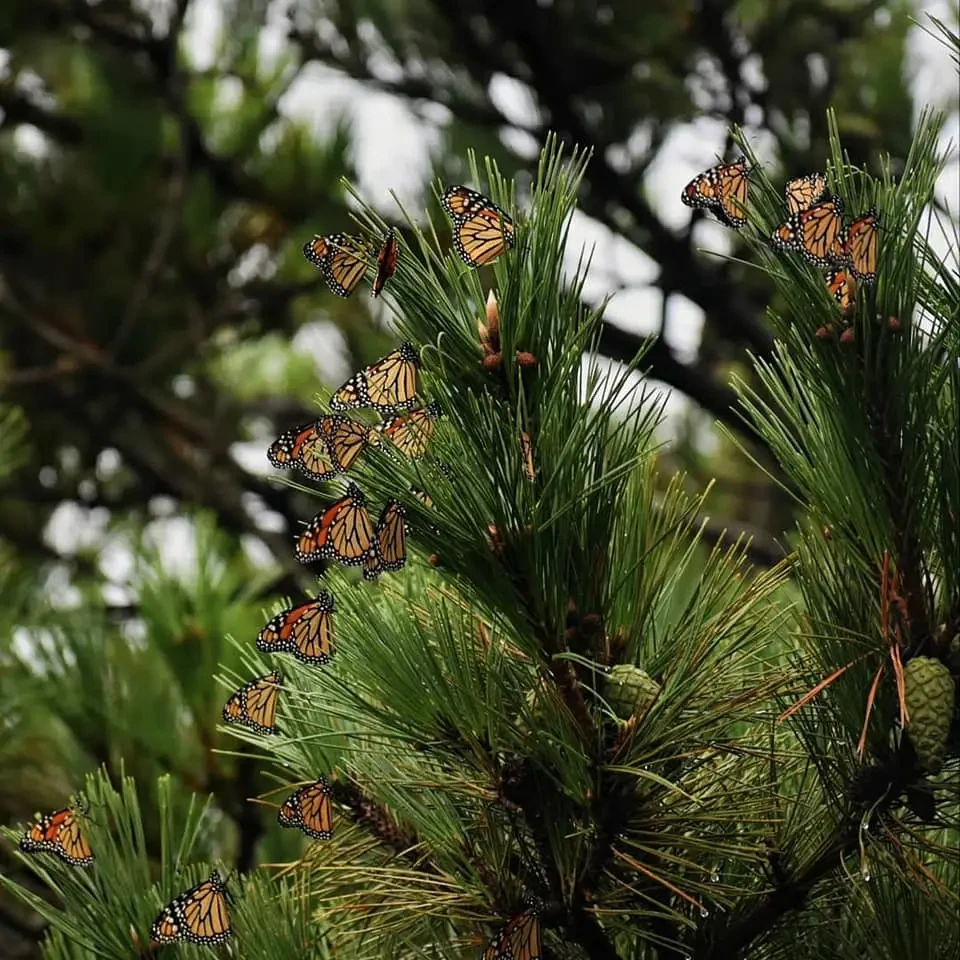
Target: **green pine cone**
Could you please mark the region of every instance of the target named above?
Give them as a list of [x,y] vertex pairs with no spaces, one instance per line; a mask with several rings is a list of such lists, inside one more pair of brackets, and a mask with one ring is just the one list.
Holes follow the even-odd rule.
[[947,667],[939,660],[926,657],[915,657],[904,667],[906,705],[909,716],[907,732],[922,767],[929,773],[937,773],[942,765],[953,712],[955,695],[954,681]]
[[618,717],[625,720],[630,718],[635,713],[640,714],[648,708],[660,693],[660,685],[643,670],[633,664],[620,664],[613,667],[608,674],[605,694],[607,701]]

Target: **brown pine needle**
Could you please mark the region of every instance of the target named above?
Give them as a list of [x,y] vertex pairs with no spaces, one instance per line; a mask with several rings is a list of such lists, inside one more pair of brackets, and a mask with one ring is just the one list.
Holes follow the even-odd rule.
[[783,712],[777,719],[778,724],[796,713],[849,669],[870,654],[864,654],[838,669],[821,681],[792,706]]
[[885,668],[885,664],[881,663],[874,677],[867,699],[864,722],[860,739],[858,745],[858,756],[862,760],[864,756],[866,745],[866,741],[869,722],[880,681]]
[[901,722],[901,726],[904,727],[909,723],[909,716],[906,703],[905,694],[905,682],[902,663],[900,655],[899,643],[892,644],[890,653],[893,666],[897,690]]

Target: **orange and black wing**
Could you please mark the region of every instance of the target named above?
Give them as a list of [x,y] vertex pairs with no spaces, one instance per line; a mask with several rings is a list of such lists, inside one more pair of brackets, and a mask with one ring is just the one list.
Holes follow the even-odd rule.
[[529,909],[512,918],[500,931],[484,952],[482,960],[543,960],[539,918],[536,910]]
[[345,417],[328,418],[331,422],[327,436],[328,448],[336,472],[346,472],[363,453],[370,443],[371,427],[361,422]]
[[825,175],[819,171],[810,174],[793,178],[785,184],[785,195],[789,214],[793,215],[809,209],[823,200],[827,191],[827,184]]
[[826,274],[825,279],[828,290],[840,307],[841,313],[846,315],[855,307],[856,282],[848,268],[835,268]]
[[424,407],[412,410],[407,416],[398,415],[380,425],[376,431],[381,435],[387,437],[400,452],[412,459],[421,459],[426,454],[429,442],[434,432],[436,420],[442,415],[439,405],[433,402]]
[[298,538],[295,554],[300,563],[308,563],[322,559],[332,559],[347,565],[358,565],[363,563],[373,544],[374,529],[366,509],[364,495],[356,485],[352,483],[348,485],[347,494],[314,519]]
[[868,211],[851,223],[848,230],[847,249],[852,274],[860,282],[868,284],[875,282],[876,276],[879,243],[880,213],[872,206]]
[[231,934],[231,924],[227,908],[227,894],[226,885],[215,870],[209,879],[173,899],[158,915],[151,928],[151,939],[160,945],[184,940],[196,944],[207,944],[211,945],[223,943]]
[[332,660],[333,648],[333,615],[334,608],[333,595],[322,590],[315,600],[281,612],[270,620],[259,633],[256,642],[257,647],[264,652],[291,652],[297,660],[312,665],[324,665]]
[[72,866],[86,866],[92,863],[94,859],[93,852],[81,833],[75,812],[71,809],[67,808],[46,815],[36,822],[20,840],[20,849],[26,853],[44,852],[51,853]]
[[405,540],[406,536],[405,509],[399,501],[390,499],[382,511],[376,527],[374,555],[370,557],[363,570],[364,577],[371,580],[384,571],[395,572],[403,568],[406,562],[406,551]]
[[409,492],[420,502],[426,507],[431,508],[434,502],[431,496],[425,491],[412,485]]
[[319,840],[330,840],[333,835],[332,807],[329,784],[323,777],[314,783],[299,789],[284,801],[278,812],[278,821],[281,826],[297,828],[312,838]]
[[780,251],[799,251],[808,261],[824,269],[846,262],[846,231],[843,218],[843,205],[840,197],[832,197],[805,210],[791,216],[775,230],[771,238],[774,248]]
[[396,270],[397,266],[399,251],[393,227],[388,232],[380,249],[377,262],[377,273],[371,289],[371,296],[375,297],[379,296],[388,280],[392,277]]
[[339,472],[330,452],[329,436],[330,430],[329,421],[340,418],[324,417],[313,423],[294,429],[283,434],[272,443],[267,454],[269,460],[275,467],[294,467],[312,479],[321,482],[329,481]]
[[336,391],[330,401],[331,409],[344,410],[371,407],[382,413],[391,413],[396,410],[409,409],[416,405],[417,374],[419,363],[418,355],[411,344],[404,343],[374,364],[355,374]]
[[227,700],[222,713],[225,723],[245,726],[263,735],[272,735],[279,732],[275,722],[276,709],[282,678],[278,672],[274,672],[247,682],[241,687]]
[[305,244],[303,250],[305,258],[320,269],[330,289],[339,296],[348,298],[364,275],[368,250],[367,244],[359,237],[338,233],[326,237],[316,236]]
[[460,185],[448,188],[442,198],[442,205],[453,221],[454,227],[454,245],[461,259],[470,266],[479,267],[491,262],[502,254],[514,241],[514,225],[510,216],[484,195]]
[[719,164],[699,174],[686,185],[681,195],[682,202],[686,205],[695,208],[712,210],[723,223],[736,229],[746,224],[746,205],[750,170],[747,166],[746,158],[741,156],[729,164]]

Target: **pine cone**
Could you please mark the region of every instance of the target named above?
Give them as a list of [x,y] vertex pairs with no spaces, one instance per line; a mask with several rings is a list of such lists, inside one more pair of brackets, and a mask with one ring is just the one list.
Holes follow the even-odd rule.
[[643,670],[633,664],[620,664],[613,667],[608,674],[605,694],[607,701],[618,717],[625,720],[636,714],[641,714],[648,709],[660,693],[660,685]]
[[906,703],[909,718],[907,733],[922,767],[929,773],[937,773],[942,765],[953,712],[955,696],[954,682],[948,668],[939,660],[927,657],[916,657],[908,662],[904,670]]

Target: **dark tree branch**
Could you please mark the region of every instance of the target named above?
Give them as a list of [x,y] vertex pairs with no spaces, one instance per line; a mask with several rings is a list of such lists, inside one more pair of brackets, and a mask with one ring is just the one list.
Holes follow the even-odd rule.
[[85,138],[85,132],[80,124],[72,118],[37,105],[25,96],[3,85],[0,89],[0,109],[3,113],[2,125],[10,124],[14,125],[25,124],[33,125],[60,143],[72,146],[79,145]]

